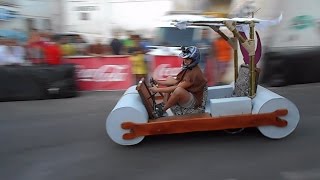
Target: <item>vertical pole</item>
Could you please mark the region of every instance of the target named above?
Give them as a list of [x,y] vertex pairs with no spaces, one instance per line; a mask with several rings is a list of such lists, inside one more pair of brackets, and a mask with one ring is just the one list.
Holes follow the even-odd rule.
[[[238,77],[238,49],[236,48],[232,49],[234,50],[234,82],[236,82]],[[236,37],[234,38],[235,42],[233,43],[238,43]]]
[[[255,56],[254,54],[250,56],[250,92],[249,92],[251,97],[254,97],[256,93],[255,90],[256,92],[256,83],[255,78],[256,80],[255,69],[256,69],[255,66]],[[251,22],[250,25],[250,41],[253,42],[254,42],[254,24],[255,26],[254,22]]]

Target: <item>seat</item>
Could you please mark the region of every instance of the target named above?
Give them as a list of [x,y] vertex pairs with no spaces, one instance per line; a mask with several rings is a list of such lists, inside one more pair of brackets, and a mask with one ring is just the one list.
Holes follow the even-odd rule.
[[196,114],[200,114],[205,112],[205,108],[207,101],[208,88],[206,85],[203,90],[203,97],[202,99],[201,106],[194,108],[185,108],[179,105],[175,105],[170,108],[174,115],[181,115]]
[[[235,97],[242,97],[247,96],[247,98],[250,94],[249,90],[250,88],[250,69],[248,64],[242,64],[239,69],[239,72],[238,77],[234,85],[234,90],[232,96]],[[258,80],[259,78],[260,70],[261,69],[257,68],[255,70],[256,77],[255,75],[255,93],[257,89]]]
[[[236,82],[229,85],[210,87],[208,90],[208,96],[206,110],[207,113],[211,113],[212,116],[223,116],[228,115],[247,114],[251,114],[252,108],[252,102],[249,96],[250,78],[250,70],[248,65],[242,64],[239,69],[239,75]],[[257,81],[259,76],[260,70],[256,68],[256,89],[257,87]]]

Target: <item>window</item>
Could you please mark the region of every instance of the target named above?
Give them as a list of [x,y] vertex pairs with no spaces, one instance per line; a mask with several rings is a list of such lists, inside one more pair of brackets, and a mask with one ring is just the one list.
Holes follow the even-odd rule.
[[26,24],[28,32],[30,32],[35,29],[34,19],[32,18],[27,18],[26,20]]
[[80,12],[80,20],[89,20],[89,13],[87,12]]
[[51,21],[50,19],[44,19],[43,22],[43,26],[45,30],[51,31],[52,30]]

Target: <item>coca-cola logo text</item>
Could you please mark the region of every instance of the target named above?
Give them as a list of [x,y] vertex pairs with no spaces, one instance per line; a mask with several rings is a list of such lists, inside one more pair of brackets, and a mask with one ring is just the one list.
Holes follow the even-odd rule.
[[154,78],[158,79],[159,80],[164,80],[167,78],[165,77],[171,76],[175,76],[181,71],[181,67],[171,67],[171,65],[169,64],[161,64],[157,66],[154,71]]
[[77,65],[77,74],[80,81],[93,81],[97,82],[116,81],[126,81],[127,77],[128,77],[128,73],[127,69],[129,68],[128,65],[104,65],[100,67],[97,69],[88,69],[81,65]]

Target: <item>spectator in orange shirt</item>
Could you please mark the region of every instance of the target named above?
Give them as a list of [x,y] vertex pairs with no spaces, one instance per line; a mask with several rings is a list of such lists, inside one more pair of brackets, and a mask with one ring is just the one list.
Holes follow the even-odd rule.
[[216,58],[216,62],[217,68],[216,67],[217,73],[216,75],[217,79],[217,83],[219,84],[223,83],[223,79],[227,71],[228,66],[229,68],[231,57],[232,59],[232,48],[228,43],[226,40],[221,37],[219,37],[213,42],[214,44],[214,54]]

